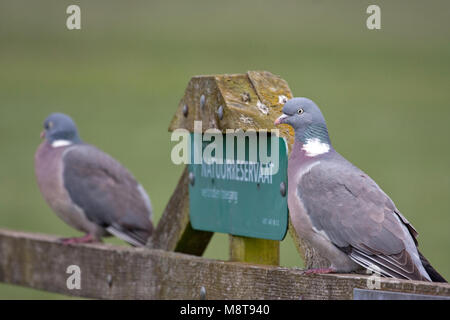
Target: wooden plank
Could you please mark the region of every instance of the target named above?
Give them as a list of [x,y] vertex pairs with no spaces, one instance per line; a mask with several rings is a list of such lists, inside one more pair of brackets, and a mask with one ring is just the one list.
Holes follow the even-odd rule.
[[[206,75],[192,77],[188,84],[183,97],[180,101],[176,112],[169,126],[169,132],[181,128],[194,132],[194,121],[203,121],[203,131],[209,128],[216,128],[223,131],[227,129],[240,129],[244,130],[253,129],[257,131],[260,129],[269,130],[274,127],[274,120],[281,115],[281,110],[284,103],[280,102],[279,97],[284,96],[291,99],[292,95],[286,81],[266,71],[251,71],[245,74]],[[292,136],[293,131],[287,125],[281,130],[284,137]],[[219,109],[221,105],[223,109],[223,116],[219,117]]]
[[260,239],[229,235],[230,243],[230,261],[251,263],[258,264],[275,265],[275,266],[279,265],[280,257],[280,252],[279,241],[264,239]]
[[164,212],[152,236],[147,245],[148,248],[160,249],[185,253],[201,256],[209,243],[213,233],[204,231],[199,231],[192,229],[189,218],[189,190],[188,186],[189,180],[187,167],[186,167],[171,198],[168,203]]
[[[71,245],[63,245],[53,236],[33,234],[14,231],[0,230],[0,281],[64,294],[91,298],[112,299],[199,299],[201,286],[206,289],[206,299],[352,299],[354,288],[367,289],[367,275],[304,275],[301,269],[297,269],[210,260],[194,256],[154,249],[123,247],[101,244]],[[381,279],[379,289],[388,291],[450,296],[450,285],[424,282],[389,279]],[[67,275],[66,270],[69,265],[78,265],[81,270],[81,290],[69,290],[66,285]]]

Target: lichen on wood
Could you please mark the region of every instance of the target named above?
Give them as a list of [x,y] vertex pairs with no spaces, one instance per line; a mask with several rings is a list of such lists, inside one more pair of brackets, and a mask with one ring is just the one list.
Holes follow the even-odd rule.
[[[169,127],[169,132],[183,127],[193,133],[194,127],[194,121],[203,121],[203,130],[210,128],[216,128],[225,132],[226,129],[240,129],[244,130],[253,129],[257,131],[263,129],[274,129],[274,120],[281,115],[282,103],[278,100],[281,94],[291,99],[292,95],[286,81],[268,72],[249,71],[245,74],[238,74],[199,76],[194,77],[190,80],[176,112]],[[217,110],[221,105],[224,111],[223,118],[219,119]],[[268,113],[262,112],[257,103],[263,104],[267,107]],[[203,94],[206,99],[203,109],[200,105],[200,99]],[[189,111],[186,117],[182,112],[185,105]]]

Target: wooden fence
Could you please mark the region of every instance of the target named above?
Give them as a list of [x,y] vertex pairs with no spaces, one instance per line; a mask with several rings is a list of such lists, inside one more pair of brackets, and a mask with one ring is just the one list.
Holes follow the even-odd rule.
[[[101,244],[63,245],[53,236],[4,230],[0,230],[0,281],[63,294],[83,297],[105,299],[200,299],[203,286],[207,299],[353,299],[354,288],[367,289],[369,277],[365,275],[344,274],[304,275],[301,269],[212,260],[196,256],[157,249],[123,247]],[[408,293],[446,296],[450,298],[450,285],[382,278],[380,282],[380,290]],[[78,265],[81,270],[81,289],[68,289],[66,282],[69,275],[65,272],[70,265]]]

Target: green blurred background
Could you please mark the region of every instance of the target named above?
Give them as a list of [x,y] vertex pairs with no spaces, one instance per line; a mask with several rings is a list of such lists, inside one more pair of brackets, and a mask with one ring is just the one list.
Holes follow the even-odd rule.
[[[450,1],[179,1],[31,1],[1,0],[0,6],[0,227],[68,236],[80,235],[58,219],[43,201],[36,186],[33,168],[33,155],[38,145],[42,122],[49,113],[56,111],[68,113],[76,120],[84,140],[98,146],[118,159],[131,170],[146,188],[152,200],[157,223],[183,169],[170,163],[170,151],[172,146],[167,128],[191,76],[203,74],[242,73],[248,70],[267,70],[287,80],[294,95],[310,97],[316,101],[325,115],[335,148],[376,180],[418,230],[421,250],[445,277],[450,278],[450,150]],[[0,284],[0,298],[64,298],[59,295],[8,285]],[[216,234],[204,255],[209,258],[228,259],[228,236]],[[288,235],[282,244],[281,263],[285,266],[303,266]],[[77,31],[66,30],[66,9],[71,3],[81,6],[82,29]],[[372,32],[366,28],[366,9],[369,4],[380,4],[382,29]]]

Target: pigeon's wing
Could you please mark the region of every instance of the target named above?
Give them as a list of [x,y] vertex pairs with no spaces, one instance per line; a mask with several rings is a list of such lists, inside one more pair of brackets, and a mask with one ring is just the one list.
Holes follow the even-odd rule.
[[416,231],[398,211],[392,201],[369,176],[343,159],[342,161],[322,161],[319,165],[315,166],[301,178],[297,191],[313,224],[314,228],[325,233],[333,244],[348,254],[350,258],[362,266],[390,277],[424,280],[428,277],[420,261],[415,242]]
[[112,234],[136,246],[141,246],[145,244],[153,228],[151,221],[151,207],[149,198],[143,188],[137,182],[128,170],[110,156],[91,145],[84,144],[75,146],[67,150],[63,155],[64,173],[63,171],[64,185],[74,203],[83,209],[89,220],[105,228]]

